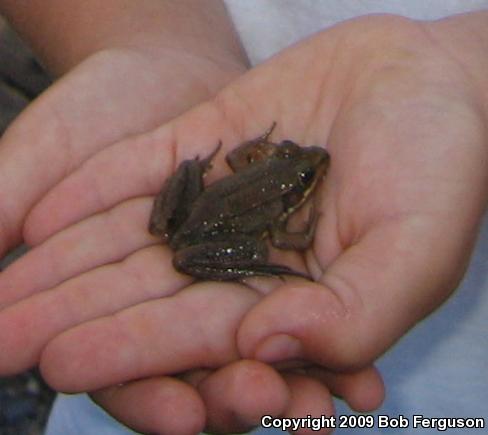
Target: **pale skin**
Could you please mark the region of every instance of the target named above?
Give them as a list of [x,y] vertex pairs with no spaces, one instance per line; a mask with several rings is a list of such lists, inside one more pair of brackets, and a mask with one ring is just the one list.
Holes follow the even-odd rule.
[[[203,427],[206,412],[209,427],[224,432],[248,427],[273,403],[273,413],[305,415],[324,412],[324,405],[312,410],[321,396],[328,412],[333,412],[329,391],[344,396],[355,409],[373,409],[382,398],[381,382],[369,364],[452,292],[464,270],[487,199],[486,85],[486,13],[480,13],[423,25],[394,17],[371,17],[349,22],[301,43],[236,80],[215,98],[156,130],[115,143],[94,155],[41,199],[28,215],[23,229],[26,240],[37,247],[3,274],[0,281],[2,311],[0,332],[27,321],[33,328],[22,328],[14,337],[0,336],[10,359],[1,362],[2,372],[14,372],[40,361],[44,375],[56,387],[70,391],[91,390],[143,377],[150,378],[94,395],[119,419],[141,430],[163,432],[175,424],[175,414],[156,418],[150,412],[144,418],[130,413],[129,403],[149,400],[155,389],[193,403],[188,432]],[[237,285],[203,283],[189,286],[188,278],[175,274],[170,265],[171,253],[145,232],[152,197],[181,160],[207,154],[221,138],[226,150],[263,132],[274,120],[278,123],[276,138],[288,138],[303,144],[326,144],[334,162],[327,180],[318,193],[320,217],[314,246],[305,256],[281,254],[283,261],[314,274],[316,285],[297,280],[255,280],[252,289]],[[300,358],[316,363],[313,370],[281,376],[269,366],[255,362],[235,362],[239,356],[270,362]],[[251,372],[268,381],[276,403],[265,397],[256,404],[242,405],[242,399],[256,391],[246,377]],[[180,379],[155,377],[203,366],[221,368],[202,380],[203,373],[193,373]],[[221,153],[208,180],[212,181],[226,172]],[[231,382],[240,379],[243,385],[224,399],[219,396]],[[336,375],[329,370],[357,370],[356,374]],[[232,420],[229,408],[240,417]],[[203,338],[195,343],[196,330]],[[262,344],[274,334],[273,343]]]
[[[23,113],[1,139],[1,185],[13,187],[4,190],[0,207],[2,230],[0,250],[4,252],[19,243],[26,228],[23,223],[28,212],[55,184],[70,174],[86,160],[117,140],[144,131],[167,121],[198,102],[211,97],[216,91],[249,67],[220,1],[207,0],[170,2],[162,1],[146,1],[132,2],[117,0],[98,2],[61,1],[57,0],[22,2],[1,0],[1,11],[32,46],[48,68],[61,79]],[[332,375],[322,371],[311,376],[280,374],[265,364],[244,361],[233,363],[212,374],[199,384],[198,391],[184,382],[165,377],[163,367],[157,377],[119,389],[100,390],[92,397],[123,422],[143,432],[193,433],[206,425],[223,431],[257,424],[261,415],[267,412],[277,415],[333,412],[329,390],[322,385],[329,384],[331,391],[342,396],[356,409],[370,409],[382,400],[382,385],[377,373],[370,368],[351,375]],[[28,365],[38,360],[41,342],[50,334],[44,327],[40,335],[28,344],[32,358]],[[17,279],[13,280],[2,274],[2,285],[19,289]],[[9,331],[20,332],[6,310],[4,319],[9,325]],[[203,378],[200,371],[184,379],[194,385]],[[22,370],[24,362],[17,361],[3,373]],[[184,355],[173,362],[183,369],[188,362]],[[23,346],[22,334],[15,333],[16,347]],[[236,357],[236,349],[228,349],[228,361]],[[148,412],[134,414],[134,403]],[[225,329],[231,332],[235,322],[231,317]],[[236,388],[218,389],[222,385],[229,386],[231,380]],[[175,407],[167,407],[168,395]],[[8,304],[8,291],[1,303]],[[22,323],[27,320],[13,315]]]

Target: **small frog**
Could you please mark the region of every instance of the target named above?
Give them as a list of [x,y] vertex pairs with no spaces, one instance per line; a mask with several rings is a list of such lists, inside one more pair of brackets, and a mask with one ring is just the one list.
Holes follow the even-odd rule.
[[268,140],[274,128],[274,124],[267,132],[255,139],[244,143],[228,154],[225,160],[235,173],[218,180],[205,188],[202,178],[211,167],[211,162],[220,149],[221,142],[207,158],[183,161],[173,176],[167,180],[154,203],[149,225],[150,233],[161,237],[175,252],[173,263],[176,270],[198,278],[223,281],[230,280],[240,280],[252,276],[272,276],[293,275],[311,278],[286,266],[267,262],[267,248],[265,239],[269,237],[273,246],[283,249],[304,250],[312,243],[317,217],[313,210],[305,230],[298,233],[286,232],[287,218],[305,202],[328,169],[330,159],[328,153],[322,148],[314,146],[302,148],[288,139],[276,145]]

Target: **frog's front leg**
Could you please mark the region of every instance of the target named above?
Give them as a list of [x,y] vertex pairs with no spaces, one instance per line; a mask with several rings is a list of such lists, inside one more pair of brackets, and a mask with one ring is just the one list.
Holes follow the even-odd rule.
[[203,189],[203,177],[210,168],[212,160],[221,147],[221,143],[219,143],[213,152],[206,158],[202,160],[196,159],[183,161],[179,166],[175,174],[167,179],[160,193],[156,196],[150,218],[149,225],[149,233],[160,237],[165,241],[171,238],[175,232],[188,217],[190,213],[192,205]]
[[297,232],[288,232],[286,228],[287,224],[286,220],[283,221],[279,220],[272,223],[269,231],[272,245],[277,248],[287,250],[305,250],[310,247],[313,240],[319,215],[312,206],[312,208],[306,227],[303,231]]
[[216,241],[187,247],[178,251],[173,259],[173,264],[176,270],[200,279],[208,279],[222,281],[242,280],[252,276],[271,276],[294,275],[310,279],[309,276],[295,271],[286,266],[267,263],[267,249],[265,243],[251,238],[244,238],[228,241]]

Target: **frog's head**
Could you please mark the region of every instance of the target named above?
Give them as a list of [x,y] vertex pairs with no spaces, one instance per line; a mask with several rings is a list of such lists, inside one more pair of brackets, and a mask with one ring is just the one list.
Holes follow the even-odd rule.
[[326,174],[330,161],[330,154],[324,149],[317,146],[303,148],[299,147],[299,152],[294,153],[293,159],[293,175],[295,179],[293,187],[283,198],[285,207],[288,214],[291,213],[301,205],[308,197],[312,193],[316,186],[318,181]]

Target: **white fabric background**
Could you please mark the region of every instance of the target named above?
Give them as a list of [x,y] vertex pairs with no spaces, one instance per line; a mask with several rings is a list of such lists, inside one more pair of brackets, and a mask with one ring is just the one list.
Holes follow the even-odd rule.
[[[378,364],[387,384],[387,399],[377,414],[387,414],[391,416],[419,414],[432,417],[484,417],[488,423],[488,218],[486,218],[469,270],[460,288],[444,306],[419,325],[381,359]],[[488,0],[383,0],[335,0],[227,0],[226,3],[248,54],[253,64],[261,62],[279,50],[313,33],[348,18],[371,13],[393,13],[419,19],[434,19],[457,13],[488,8]],[[59,397],[51,418],[47,435],[119,435],[133,433],[123,428],[96,407],[83,395]],[[354,433],[380,434],[385,433],[418,433],[411,430],[355,430]],[[351,414],[350,409],[337,401],[337,414]],[[434,428],[418,431],[424,434],[439,434]],[[283,433],[279,431],[266,431],[259,429],[256,434]],[[447,433],[470,433],[464,429]],[[339,434],[350,433],[345,430],[337,430]]]
[[372,13],[389,13],[417,19],[436,19],[462,12],[474,11],[488,8],[488,0],[224,0],[252,64],[259,63],[268,58],[273,54],[291,44],[313,33],[350,18]]

